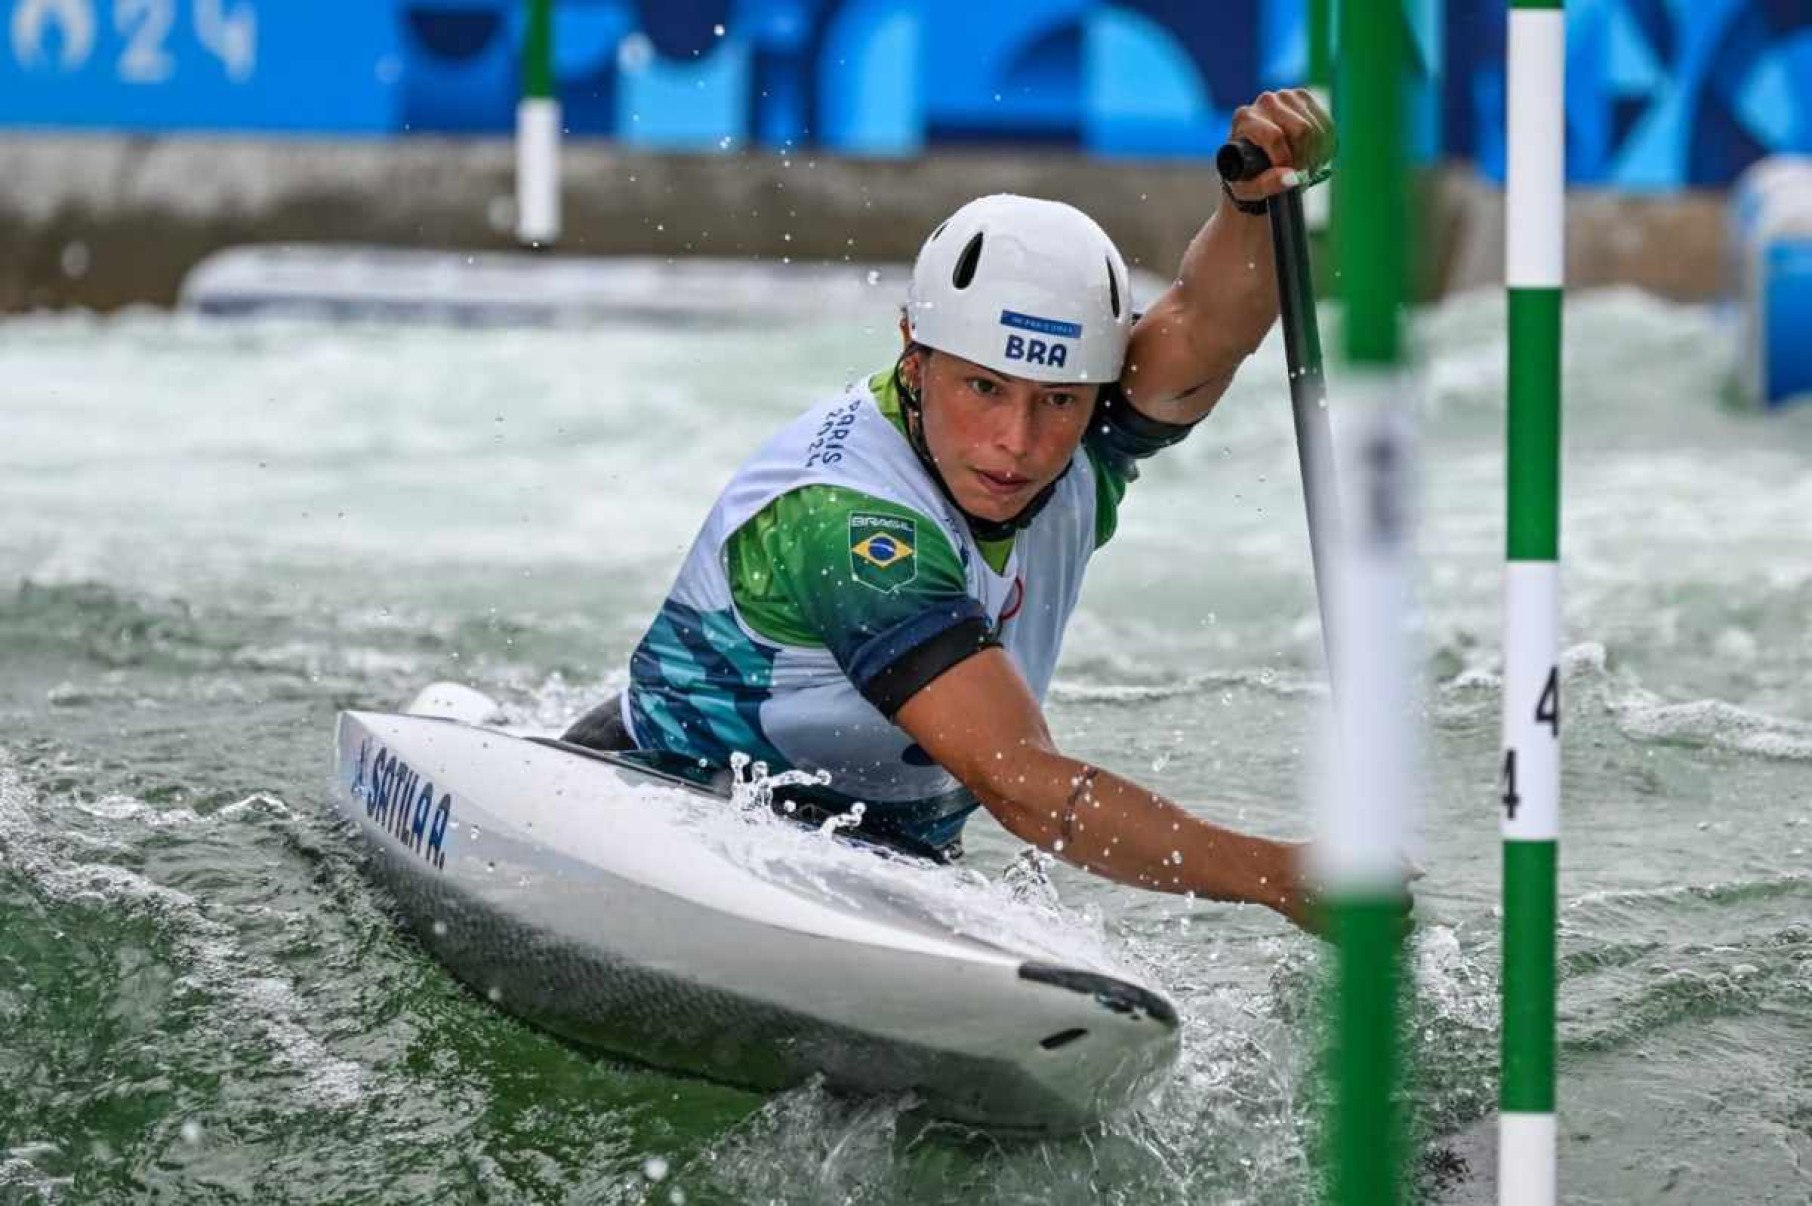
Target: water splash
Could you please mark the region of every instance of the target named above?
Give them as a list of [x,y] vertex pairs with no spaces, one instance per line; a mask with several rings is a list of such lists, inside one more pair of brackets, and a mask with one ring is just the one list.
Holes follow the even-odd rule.
[[862,801],[855,801],[845,813],[830,816],[823,822],[818,831],[821,836],[829,837],[845,829],[853,831],[859,829],[865,814],[866,806]]
[[[731,781],[731,803],[744,812],[768,813],[773,811],[775,790],[791,786],[827,786],[833,778],[828,771],[821,770],[813,772],[793,769],[771,774],[765,761],[753,760],[747,753],[733,752],[730,757]],[[858,803],[852,809],[856,818],[851,824],[860,824],[862,804]],[[795,808],[790,801],[783,803],[783,811],[791,813]],[[834,832],[835,828],[828,821],[824,833]],[[841,817],[832,817],[833,821],[842,821]]]

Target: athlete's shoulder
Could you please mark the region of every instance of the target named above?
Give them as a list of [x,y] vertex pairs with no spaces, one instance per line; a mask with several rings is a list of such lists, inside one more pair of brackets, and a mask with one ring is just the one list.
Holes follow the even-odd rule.
[[956,579],[960,584],[963,576],[959,557],[939,525],[916,507],[893,499],[836,484],[814,482],[774,499],[766,515],[774,530],[771,547],[836,578],[846,573],[853,582],[888,594],[919,581]]
[[918,613],[939,599],[967,597],[968,577],[963,559],[936,523],[911,506],[836,484],[811,482],[775,498],[731,537],[724,552],[733,598],[747,622],[764,635],[783,644],[826,647],[847,653],[864,639]]
[[866,379],[850,383],[834,395],[823,397],[796,415],[766,441],[760,455],[775,458],[806,471],[820,471],[872,456],[872,452],[865,454],[862,446],[872,442],[861,437],[874,435],[873,428],[888,426]]

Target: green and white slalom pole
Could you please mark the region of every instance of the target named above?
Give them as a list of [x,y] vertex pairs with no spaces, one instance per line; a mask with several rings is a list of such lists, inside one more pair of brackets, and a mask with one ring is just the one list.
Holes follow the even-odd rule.
[[560,233],[560,171],[561,109],[554,92],[553,49],[553,0],[527,0],[527,22],[522,69],[523,86],[517,109],[516,140],[516,170],[517,242],[529,247],[544,248],[556,243]]
[[1505,1206],[1547,1206],[1557,1200],[1555,1073],[1557,866],[1560,770],[1559,587],[1558,579],[1560,376],[1565,226],[1564,14],[1562,0],[1513,0],[1509,15],[1506,281],[1508,288],[1507,548],[1500,801],[1503,811],[1502,1050],[1500,1092],[1499,1201]]
[[1339,7],[1341,169],[1334,176],[1334,240],[1347,313],[1339,344],[1348,372],[1341,388],[1349,395],[1337,441],[1343,505],[1335,584],[1338,589],[1334,750],[1322,799],[1318,858],[1338,967],[1331,1067],[1334,1083],[1328,1170],[1331,1202],[1380,1206],[1402,1202],[1398,1021],[1405,860],[1417,748],[1410,637],[1415,443],[1413,437],[1415,383],[1406,363],[1400,314],[1407,295],[1411,200],[1405,171],[1408,30],[1401,0],[1364,4],[1348,0]]

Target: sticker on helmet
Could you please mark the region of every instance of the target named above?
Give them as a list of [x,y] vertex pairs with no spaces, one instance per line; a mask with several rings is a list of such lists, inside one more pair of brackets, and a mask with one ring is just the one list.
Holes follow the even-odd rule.
[[1078,323],[1029,315],[1009,310],[1003,310],[1000,319],[1001,325],[1046,335],[1067,338],[1081,338],[1084,326]]
[[917,574],[916,549],[916,527],[913,520],[865,512],[854,512],[849,516],[850,556],[851,574],[859,582],[882,593],[891,593],[913,581]]

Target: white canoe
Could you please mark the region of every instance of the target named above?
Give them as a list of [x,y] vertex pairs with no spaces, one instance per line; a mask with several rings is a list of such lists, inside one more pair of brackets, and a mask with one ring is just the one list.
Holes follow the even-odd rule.
[[369,843],[372,867],[426,946],[460,978],[505,1009],[575,1043],[645,1063],[758,1089],[781,1089],[821,1073],[832,1087],[884,1094],[910,1091],[938,1115],[992,1127],[1058,1132],[1085,1128],[1139,1097],[1175,1062],[1179,1041],[1176,1011],[1161,995],[1126,978],[1056,963],[1033,949],[956,932],[877,874],[889,855],[845,857],[802,877],[777,864],[734,859],[699,836],[698,807],[729,808],[728,801],[616,757],[442,718],[346,711],[338,719],[335,797]]

